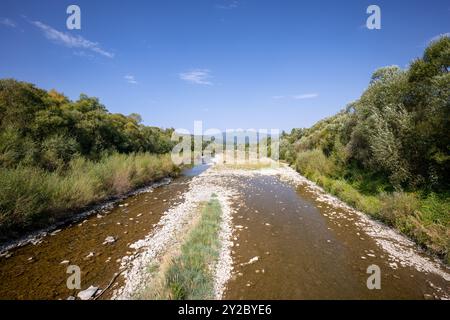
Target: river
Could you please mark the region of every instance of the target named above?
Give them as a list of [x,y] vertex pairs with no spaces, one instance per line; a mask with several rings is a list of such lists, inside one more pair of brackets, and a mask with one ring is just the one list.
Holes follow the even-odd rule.
[[[450,294],[450,277],[448,268],[434,258],[421,251],[409,240],[327,195],[290,169],[285,168],[262,170],[221,170],[202,165],[186,172],[169,184],[147,190],[116,203],[113,207],[94,214],[84,220],[65,227],[32,243],[9,251],[0,258],[0,299],[66,299],[77,294],[77,290],[67,289],[67,265],[80,266],[83,289],[93,285],[105,290],[100,299],[116,297],[115,292],[127,284],[128,278],[114,275],[129,268],[128,260],[140,258],[143,249],[131,246],[142,239],[154,237],[162,230],[167,212],[180,207],[187,201],[193,202],[192,193],[199,193],[195,186],[202,187],[205,192],[218,192],[232,189],[229,198],[234,230],[230,233],[232,268],[223,289],[223,299],[435,299],[448,298]],[[368,267],[374,265],[380,268],[381,288],[372,290],[367,287]],[[114,237],[114,243],[105,243],[106,237]]]

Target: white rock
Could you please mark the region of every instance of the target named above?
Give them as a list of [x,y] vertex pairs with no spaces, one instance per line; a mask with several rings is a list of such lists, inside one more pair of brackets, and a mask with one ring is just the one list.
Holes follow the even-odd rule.
[[91,285],[88,289],[81,291],[76,296],[82,300],[88,300],[92,298],[95,295],[99,288]]
[[103,241],[103,245],[107,244],[111,244],[117,241],[117,239],[112,236],[108,236],[107,238],[106,236],[104,243]]
[[243,263],[240,265],[243,266],[255,263],[256,262],[260,259],[259,258],[258,256],[252,258],[248,261],[249,262]]
[[54,231],[49,235],[53,236],[59,233],[60,231],[61,233],[61,229],[59,229]]

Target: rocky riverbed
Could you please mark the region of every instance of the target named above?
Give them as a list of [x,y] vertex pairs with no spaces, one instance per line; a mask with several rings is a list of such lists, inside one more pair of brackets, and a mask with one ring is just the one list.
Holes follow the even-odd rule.
[[[424,252],[408,239],[382,224],[353,209],[285,165],[269,167],[244,168],[213,165],[170,183],[133,195],[76,224],[57,230],[21,247],[8,250],[8,255],[0,256],[0,298],[25,299],[72,299],[76,297],[108,299],[137,299],[149,283],[148,267],[159,261],[166,253],[180,245],[191,223],[199,213],[198,207],[215,193],[222,207],[223,216],[220,234],[221,248],[219,260],[213,268],[215,297],[221,299],[449,299],[449,269],[437,259]],[[68,265],[78,265],[81,271],[81,289],[75,290],[66,287]],[[372,290],[367,287],[368,267],[376,265],[381,273],[381,289]]]

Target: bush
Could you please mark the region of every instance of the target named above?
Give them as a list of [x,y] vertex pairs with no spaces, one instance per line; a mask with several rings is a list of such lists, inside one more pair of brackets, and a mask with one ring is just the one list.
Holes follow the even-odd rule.
[[296,170],[307,176],[311,176],[317,173],[321,175],[332,175],[335,169],[334,163],[326,157],[322,151],[318,149],[313,150],[301,152],[297,155],[296,166]]
[[418,199],[414,194],[410,193],[399,192],[395,192],[390,194],[382,194],[381,197],[382,206],[380,212],[380,216],[389,224],[394,226],[398,226],[405,221],[410,217],[416,217],[418,213],[419,203]]
[[[450,176],[450,157],[448,153],[450,146],[450,112],[448,94],[450,87],[450,37],[442,36],[427,47],[422,58],[414,60],[408,69],[402,70],[396,66],[381,68],[375,72],[368,87],[358,100],[348,105],[346,109],[331,117],[320,121],[308,129],[293,129],[291,134],[283,134],[281,138],[281,156],[295,166],[297,170],[349,204],[391,225],[420,244],[449,259],[450,239],[450,202],[449,198]],[[294,156],[289,153],[293,150],[297,152]]]

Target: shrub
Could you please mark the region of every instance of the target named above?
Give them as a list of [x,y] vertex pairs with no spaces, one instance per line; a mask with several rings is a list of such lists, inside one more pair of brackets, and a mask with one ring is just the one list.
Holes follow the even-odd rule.
[[382,207],[381,205],[380,215],[385,221],[392,225],[397,226],[406,221],[408,217],[414,217],[418,215],[419,202],[415,194],[409,193],[399,192],[395,192],[390,194],[382,194],[381,197]]
[[335,169],[335,165],[331,160],[326,157],[322,151],[318,149],[308,151],[300,152],[297,156],[296,165],[296,169],[300,172],[307,176],[315,175],[313,174],[317,173],[324,175],[332,175]]

